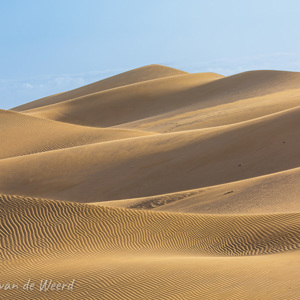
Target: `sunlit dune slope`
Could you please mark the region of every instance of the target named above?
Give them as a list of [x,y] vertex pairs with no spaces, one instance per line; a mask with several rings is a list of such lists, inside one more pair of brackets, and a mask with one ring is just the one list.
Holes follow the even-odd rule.
[[15,112],[0,110],[0,139],[1,143],[0,152],[0,159],[5,158],[52,150],[65,148],[94,143],[141,136],[148,136],[152,133],[141,132],[132,130],[127,130],[107,128],[103,129],[79,126],[70,124],[66,124],[54,121],[33,117]]
[[14,108],[14,110],[18,111],[22,111],[34,108],[61,102],[75,98],[83,96],[97,92],[131,84],[148,80],[172,76],[187,74],[186,72],[172,68],[159,65],[149,65],[147,66],[128,71],[102,80],[73,90],[58,94],[53,95],[40,99],[36,100]]
[[273,173],[293,168],[300,166],[299,148],[300,144],[299,132],[300,124],[300,107],[265,117],[237,124],[205,130],[198,130],[142,137],[83,146],[34,154],[27,157],[17,157],[0,161],[0,193],[54,198],[59,200],[95,202],[149,196],[215,185]]

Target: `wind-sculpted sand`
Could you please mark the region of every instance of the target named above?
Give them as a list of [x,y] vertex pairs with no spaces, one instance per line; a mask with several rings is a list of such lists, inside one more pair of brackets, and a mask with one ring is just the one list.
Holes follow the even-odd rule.
[[[226,77],[211,73],[191,74],[162,66],[153,65],[129,71],[78,89],[37,100],[8,111],[0,110],[0,240],[1,246],[0,299],[298,299],[300,294],[300,190],[299,185],[300,155],[300,73],[269,71],[253,71]],[[44,280],[52,280],[48,290]]]

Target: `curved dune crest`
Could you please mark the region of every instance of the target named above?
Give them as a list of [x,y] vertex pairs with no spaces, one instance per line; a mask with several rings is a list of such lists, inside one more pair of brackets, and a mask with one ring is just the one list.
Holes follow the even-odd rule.
[[13,110],[22,111],[61,102],[68,100],[97,92],[106,90],[139,82],[160,78],[179,75],[188,74],[186,72],[172,68],[159,65],[147,65],[149,66],[142,67],[119,74],[111,77],[73,90],[39,99],[14,108]]
[[0,159],[59,149],[68,148],[83,145],[141,136],[151,135],[151,133],[138,131],[108,128],[103,129],[80,126],[69,124],[64,124],[59,122],[38,118],[15,112],[10,111],[0,110],[0,123],[1,129],[0,134],[0,138],[2,145],[0,149]]

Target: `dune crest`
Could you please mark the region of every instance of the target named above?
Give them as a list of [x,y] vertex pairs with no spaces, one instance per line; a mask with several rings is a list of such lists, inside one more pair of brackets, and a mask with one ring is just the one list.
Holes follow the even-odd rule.
[[[71,124],[65,124],[58,122],[35,117],[16,112],[0,110],[0,125],[2,130],[0,132],[0,139],[3,144],[0,150],[0,159],[31,154],[79,146],[121,139],[125,139],[135,137],[152,135],[151,133],[132,130],[117,129],[111,128],[94,128],[83,126],[79,126]],[[13,142],[17,139],[18,143]]]
[[23,105],[14,108],[13,110],[22,111],[38,107],[40,107],[56,103],[91,94],[97,92],[131,84],[149,80],[154,79],[172,76],[187,74],[186,72],[172,68],[159,65],[147,65],[149,66],[142,67],[122,73],[100,81],[73,90],[58,94],[53,95],[27,103]]

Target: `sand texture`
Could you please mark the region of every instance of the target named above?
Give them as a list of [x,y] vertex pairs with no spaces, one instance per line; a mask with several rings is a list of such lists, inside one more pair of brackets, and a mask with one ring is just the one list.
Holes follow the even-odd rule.
[[[0,258],[0,299],[237,299],[300,299],[300,73],[277,71],[251,71],[227,77],[213,73],[192,74],[159,65],[151,65],[120,74],[74,90],[46,97],[9,110],[0,110]],[[64,284],[66,288],[40,291],[41,279]],[[29,279],[36,285],[31,290],[22,289]],[[74,279],[73,291],[68,289]]]

